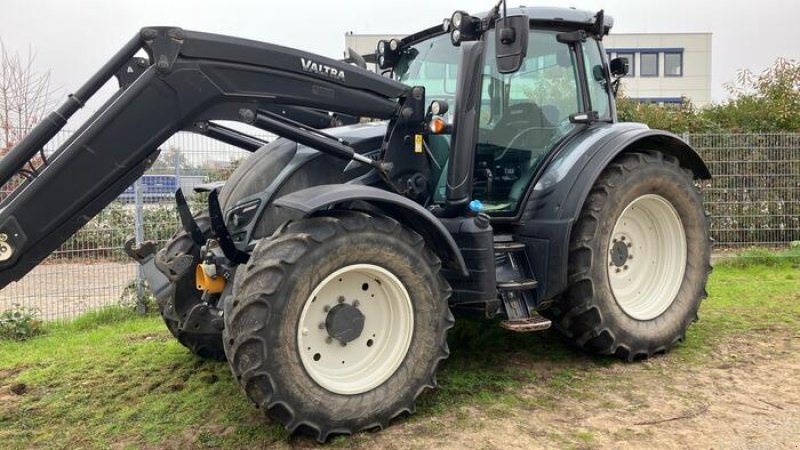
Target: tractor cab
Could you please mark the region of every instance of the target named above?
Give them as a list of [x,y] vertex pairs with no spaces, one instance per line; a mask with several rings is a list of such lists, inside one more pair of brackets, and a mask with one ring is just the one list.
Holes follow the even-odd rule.
[[[478,41],[485,49],[482,67],[475,87],[479,89],[477,137],[474,147],[472,199],[480,201],[480,210],[494,216],[512,216],[517,213],[527,191],[546,159],[570,134],[592,122],[613,122],[615,118],[610,78],[600,38],[610,29],[611,20],[607,17],[599,29],[594,25],[597,17],[585,12],[547,8],[520,8],[507,12],[529,29],[515,33],[525,51],[519,55],[518,67],[503,67],[503,58],[498,58],[503,18],[496,20],[501,27],[492,26],[481,33],[468,34],[460,30],[469,22],[480,28],[481,19],[458,12],[440,29],[399,44],[396,59],[392,66],[394,78],[410,86],[425,86],[427,99],[448,102],[448,112],[442,115],[446,124],[452,124],[457,95],[456,89],[463,39]],[[433,164],[433,203],[444,205],[450,156],[451,135],[434,131],[427,136],[424,147]],[[384,52],[392,46],[383,44]]]

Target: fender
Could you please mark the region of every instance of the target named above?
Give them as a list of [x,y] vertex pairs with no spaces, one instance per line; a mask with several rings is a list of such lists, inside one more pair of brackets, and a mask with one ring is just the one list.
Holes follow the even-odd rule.
[[544,169],[529,192],[521,215],[518,233],[529,248],[529,253],[534,272],[540,281],[538,292],[540,298],[549,299],[559,295],[567,286],[568,247],[572,228],[593,185],[607,165],[620,154],[629,151],[644,149],[657,151],[674,156],[699,179],[712,178],[709,169],[694,149],[679,137],[666,131],[649,129],[646,125],[633,123],[616,123],[599,125],[588,128],[564,144],[556,156]]
[[295,211],[302,218],[324,209],[345,203],[356,201],[363,201],[386,211],[388,216],[401,222],[422,236],[428,245],[444,262],[449,267],[456,270],[464,277],[468,276],[467,268],[462,254],[453,238],[438,218],[422,206],[407,198],[385,190],[369,186],[350,184],[340,184],[336,185],[320,185],[297,191],[281,197],[274,201],[273,205]]

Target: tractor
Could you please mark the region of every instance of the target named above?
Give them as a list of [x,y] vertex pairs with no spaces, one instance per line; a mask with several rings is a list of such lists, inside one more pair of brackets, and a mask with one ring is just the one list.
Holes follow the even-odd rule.
[[[589,352],[634,361],[665,352],[683,341],[703,299],[710,266],[709,224],[696,182],[712,175],[692,147],[674,134],[618,121],[614,102],[619,81],[628,71],[625,59],[608,59],[602,44],[614,21],[602,12],[540,7],[507,8],[502,1],[482,15],[457,11],[443,23],[403,38],[379,42],[375,54],[338,60],[266,43],[169,27],[148,27],[141,30],[88,81],[36,127],[0,161],[0,182],[16,184],[0,208],[0,287],[21,278],[145,173],[159,155],[159,146],[178,131],[198,133],[252,152],[226,182],[199,186],[209,200],[205,211],[191,211],[182,191],[175,192],[181,227],[161,250],[152,242],[125,245],[127,253],[140,263],[169,330],[182,345],[201,357],[225,360],[248,399],[291,432],[306,433],[322,442],[332,435],[386,428],[394,418],[413,413],[418,395],[436,385],[436,367],[449,355],[447,336],[456,315],[480,316],[516,333],[556,328],[571,343]],[[115,76],[120,87],[73,135],[50,155],[41,150],[86,101]],[[279,136],[268,144],[227,123],[233,120]]]

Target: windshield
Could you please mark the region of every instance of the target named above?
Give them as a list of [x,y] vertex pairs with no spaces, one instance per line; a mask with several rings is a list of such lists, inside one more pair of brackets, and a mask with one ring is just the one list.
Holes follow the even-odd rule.
[[448,101],[451,105],[455,98],[456,82],[459,57],[459,48],[452,45],[448,34],[441,34],[404,49],[394,71],[396,80],[410,86],[424,86],[426,90],[426,97],[429,101],[435,99]]
[[[571,122],[569,117],[586,109],[581,95],[576,52],[569,44],[557,40],[557,30],[532,29],[529,34],[528,51],[520,70],[510,74],[499,74],[495,63],[494,30],[487,32],[483,38],[488,42],[482,80],[478,142],[475,151],[474,198],[482,202],[487,212],[498,216],[515,214],[540,166],[555,146],[578,125]],[[460,48],[451,44],[449,35],[442,34],[415,44],[404,50],[394,71],[396,80],[410,86],[424,86],[426,90],[426,101],[445,100],[451,105],[449,115],[455,110],[456,88]],[[449,136],[429,135],[426,141],[428,153],[437,169],[434,175],[438,181],[433,199],[434,203],[442,203],[445,195],[446,168],[449,151]],[[445,119],[452,123],[452,116]]]

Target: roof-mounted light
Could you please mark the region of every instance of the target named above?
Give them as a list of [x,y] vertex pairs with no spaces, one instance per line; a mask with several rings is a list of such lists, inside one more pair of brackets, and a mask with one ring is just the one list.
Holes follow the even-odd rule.
[[401,41],[397,39],[392,39],[388,41],[382,39],[378,43],[376,51],[378,67],[381,69],[388,69],[393,67],[398,61],[401,48]]
[[478,39],[480,35],[481,22],[479,18],[474,17],[463,11],[455,11],[451,17],[449,29],[452,45],[459,46],[461,42]]

